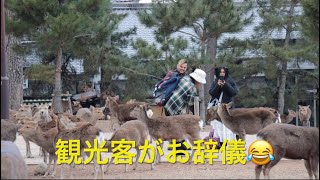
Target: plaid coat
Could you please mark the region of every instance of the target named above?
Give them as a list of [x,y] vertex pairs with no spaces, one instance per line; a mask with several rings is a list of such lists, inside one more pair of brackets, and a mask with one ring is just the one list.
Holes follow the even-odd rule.
[[181,79],[169,100],[167,102],[164,107],[170,115],[177,115],[185,113],[187,106],[192,106],[194,103],[194,97],[197,96],[197,90],[189,75],[185,76]]

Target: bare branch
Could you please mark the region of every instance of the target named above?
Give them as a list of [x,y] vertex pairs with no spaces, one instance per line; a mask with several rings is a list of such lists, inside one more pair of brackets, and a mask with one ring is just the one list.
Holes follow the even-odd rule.
[[147,76],[157,79],[161,80],[162,78],[157,77],[153,75],[148,74],[139,72],[125,67],[121,67],[124,68],[126,70],[127,70],[136,74]]
[[200,40],[200,38],[190,33],[185,32],[180,30],[177,30],[177,32],[183,33],[191,36]]
[[72,38],[77,38],[89,36],[92,37],[97,35],[95,34],[79,34],[81,35],[77,35]]

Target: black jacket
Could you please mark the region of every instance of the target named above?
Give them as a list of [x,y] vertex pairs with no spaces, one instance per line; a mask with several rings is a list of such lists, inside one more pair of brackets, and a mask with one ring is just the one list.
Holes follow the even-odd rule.
[[226,83],[222,87],[217,84],[218,80],[218,78],[213,82],[210,88],[209,93],[210,94],[212,98],[211,100],[215,99],[215,98],[219,99],[221,93],[223,90],[223,96],[221,102],[224,103],[228,103],[232,101],[233,101],[233,97],[237,94],[239,90],[238,87],[235,82],[231,77],[227,77],[225,80]]

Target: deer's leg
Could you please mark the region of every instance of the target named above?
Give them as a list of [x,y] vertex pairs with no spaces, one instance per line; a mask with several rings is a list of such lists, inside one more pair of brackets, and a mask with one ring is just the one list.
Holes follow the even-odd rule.
[[111,157],[110,162],[107,164],[106,169],[104,173],[107,173],[108,169],[109,171],[109,166],[113,163],[114,159],[115,158]]
[[[42,150],[44,161],[47,165],[48,161],[47,163],[48,156],[47,158],[48,153],[42,149]],[[50,157],[50,154],[49,155]]]
[[[160,159],[161,161],[160,154],[157,150],[156,157],[156,163],[159,164],[160,164]],[[161,149],[163,149],[163,143],[161,143],[160,146]]]
[[65,172],[64,170],[66,166],[66,164],[62,164],[61,171],[60,169],[61,175],[60,179],[64,179],[65,175],[64,171]]
[[242,139],[242,141],[245,141],[246,133],[246,131],[244,129],[240,131],[242,132],[239,133],[239,139]]
[[260,179],[260,175],[262,170],[262,165],[256,165],[255,168],[255,173],[256,179]]
[[304,164],[307,170],[309,177],[309,179],[312,179],[313,175],[311,168],[311,160],[310,159],[308,160],[304,160]]
[[[154,168],[155,161],[154,160],[151,164],[151,170],[155,169]],[[151,159],[151,152],[149,150],[147,151],[149,159]],[[156,150],[155,151],[156,153]]]
[[274,160],[269,162],[269,163],[265,165],[265,167],[263,171],[263,173],[265,177],[265,178],[269,179],[269,175],[271,168],[277,164],[281,159],[284,156],[285,152],[283,149],[276,149],[274,146],[274,155],[275,159]]
[[310,127],[310,121],[308,120],[307,122],[307,126]]
[[[192,163],[195,150],[193,147],[195,141],[200,140],[202,139],[200,135],[200,131],[199,133],[194,134],[189,137],[188,138],[189,142],[191,145],[192,152],[188,163],[190,164]],[[203,141],[202,146],[204,146],[204,142]]]
[[42,157],[44,156],[44,152],[42,148],[42,147],[39,146],[39,156]]
[[[54,177],[56,173],[57,161],[57,156],[55,155],[53,156],[54,164],[53,171],[51,176]],[[53,155],[49,155],[49,157],[51,156]],[[45,153],[46,155],[46,152]]]
[[26,157],[29,158],[33,158],[32,153],[31,155],[30,144],[29,140],[28,140],[24,137],[23,137],[25,141],[26,145]]
[[[137,170],[136,169],[138,165],[138,163],[140,156],[141,152],[138,147],[136,148],[137,154],[136,159],[133,170]],[[126,170],[126,172],[127,172],[127,171]]]
[[70,178],[73,179],[74,178],[73,169],[75,168],[75,164],[73,160],[72,164],[69,165],[70,171]]
[[49,163],[46,171],[44,177],[48,176],[50,169],[50,168],[53,158],[52,156],[49,156]]
[[100,177],[99,178],[103,179],[103,174],[102,165],[98,164],[96,154],[95,157],[93,159],[94,167],[95,179],[98,179],[99,172],[100,170]]
[[316,157],[312,157],[312,159],[310,161],[311,168],[314,176],[316,178],[314,179],[319,179],[318,172],[319,157],[319,155],[316,155]]

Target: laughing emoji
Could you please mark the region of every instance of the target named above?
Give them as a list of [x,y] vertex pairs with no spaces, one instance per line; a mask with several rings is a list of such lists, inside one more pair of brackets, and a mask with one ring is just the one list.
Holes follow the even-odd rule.
[[268,163],[273,160],[274,160],[273,152],[273,148],[267,141],[261,140],[255,140],[250,146],[248,150],[248,155],[247,159],[248,161],[252,160],[252,162],[258,165],[264,165]]

